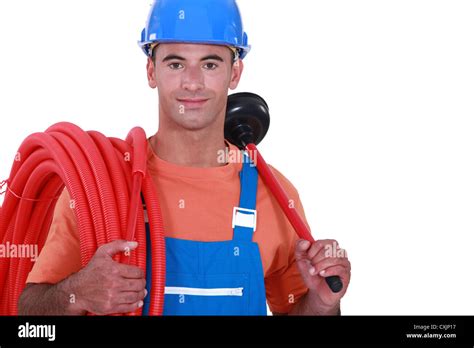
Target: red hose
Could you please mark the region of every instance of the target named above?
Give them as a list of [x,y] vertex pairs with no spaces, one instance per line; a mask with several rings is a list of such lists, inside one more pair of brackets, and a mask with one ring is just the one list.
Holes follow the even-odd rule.
[[[150,315],[161,315],[163,310],[165,275],[165,254],[163,226],[158,198],[151,178],[146,170],[147,151],[146,136],[141,128],[132,128],[125,141],[114,138],[108,138],[98,132],[93,131],[85,132],[75,125],[68,123],[59,123],[49,128],[43,133],[35,133],[25,139],[18,151],[19,160],[13,163],[5,198],[0,213],[0,241],[5,245],[38,245],[39,252],[43,248],[52,220],[55,205],[64,187],[68,190],[78,226],[82,267],[86,266],[99,246],[118,239],[137,240],[139,247],[127,257],[123,253],[114,257],[115,261],[128,262],[146,271],[146,241],[144,217],[140,196],[142,192],[148,208],[153,260]],[[33,264],[30,258],[0,258],[0,315],[16,315],[18,300]],[[130,315],[142,314],[140,309]]]
[[[271,191],[290,222],[294,228],[299,237],[313,243],[315,242],[308,227],[298,212],[292,204],[288,196],[268,165],[259,152],[255,144],[251,143],[246,145],[246,150],[250,153],[252,158],[256,164],[257,169],[263,180]],[[334,293],[341,291],[343,287],[343,284],[339,276],[324,277],[327,284]]]
[[308,227],[296,209],[291,206],[289,197],[288,196],[283,188],[258,150],[255,144],[250,143],[246,145],[246,148],[249,152],[256,163],[258,171],[264,181],[271,191],[300,238],[313,242],[315,241]]

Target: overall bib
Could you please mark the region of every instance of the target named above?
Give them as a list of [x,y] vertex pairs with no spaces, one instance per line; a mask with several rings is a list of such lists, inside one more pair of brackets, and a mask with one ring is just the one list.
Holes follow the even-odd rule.
[[[239,207],[234,208],[233,215],[233,240],[212,242],[204,242],[170,238],[165,238],[166,244],[166,282],[164,308],[163,315],[267,315],[266,300],[263,270],[258,244],[252,241],[256,225],[256,200],[258,176],[257,170],[251,163],[250,159],[245,154],[240,179],[241,189]],[[151,282],[151,248],[147,247],[147,290],[150,295],[149,285]],[[143,315],[148,315],[149,303],[149,295],[144,299]],[[149,246],[149,227],[148,222],[146,227],[147,235],[147,246]]]

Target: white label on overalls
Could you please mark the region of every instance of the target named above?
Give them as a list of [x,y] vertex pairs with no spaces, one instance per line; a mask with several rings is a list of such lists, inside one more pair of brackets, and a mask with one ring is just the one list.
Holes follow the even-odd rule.
[[243,287],[235,288],[200,288],[178,287],[165,287],[165,294],[174,295],[184,295],[207,296],[243,296]]

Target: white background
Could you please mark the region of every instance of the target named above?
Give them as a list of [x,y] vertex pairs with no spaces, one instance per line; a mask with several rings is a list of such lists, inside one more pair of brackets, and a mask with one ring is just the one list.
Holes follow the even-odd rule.
[[[246,67],[239,91],[251,91],[262,95],[270,105],[272,120],[270,131],[260,148],[267,160],[283,172],[299,190],[315,238],[335,238],[347,249],[353,268],[351,285],[343,301],[343,314],[474,314],[472,256],[474,225],[474,19],[474,1],[403,0],[389,1],[239,0],[253,50],[245,60]],[[152,0],[127,0],[74,1],[68,0],[18,1],[0,0],[0,178],[7,178],[14,155],[22,140],[30,133],[44,130],[55,122],[67,120],[87,129],[96,129],[110,136],[124,137],[133,126],[141,125],[151,136],[157,129],[157,96],[146,84],[145,58],[136,44]]]

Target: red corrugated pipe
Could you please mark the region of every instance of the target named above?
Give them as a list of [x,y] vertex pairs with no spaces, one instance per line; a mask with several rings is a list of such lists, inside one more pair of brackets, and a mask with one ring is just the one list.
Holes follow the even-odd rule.
[[[165,275],[165,248],[163,227],[158,199],[152,180],[146,169],[147,155],[147,145],[145,133],[141,128],[132,128],[125,141],[115,138],[108,138],[96,131],[86,132],[71,123],[57,123],[42,133],[35,133],[26,138],[18,150],[7,184],[3,205],[0,210],[0,241],[5,245],[38,245],[38,250],[42,249],[50,227],[56,202],[65,186],[69,192],[79,231],[81,258],[82,266],[86,266],[99,246],[118,239],[135,240],[140,244],[128,257],[123,254],[115,256],[115,260],[137,266],[145,272],[146,264],[146,239],[144,218],[140,191],[143,195],[148,209],[151,237],[153,265],[151,291],[150,315],[161,315],[163,310]],[[0,315],[17,315],[18,299],[24,288],[27,277],[33,266],[31,258],[0,258]],[[129,315],[141,315],[140,309]]]

